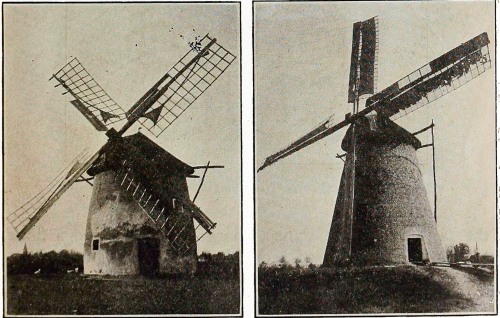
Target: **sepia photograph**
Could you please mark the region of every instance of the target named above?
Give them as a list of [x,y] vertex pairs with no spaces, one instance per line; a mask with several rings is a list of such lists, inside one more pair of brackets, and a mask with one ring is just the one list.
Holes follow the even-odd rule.
[[496,260],[497,248],[496,207],[495,2],[489,1],[327,2],[254,2],[254,89],[256,297],[255,303],[257,315],[436,314],[497,314]]
[[190,315],[242,316],[242,244],[241,66],[240,3],[236,2],[166,3],[3,3],[3,205],[4,315]]

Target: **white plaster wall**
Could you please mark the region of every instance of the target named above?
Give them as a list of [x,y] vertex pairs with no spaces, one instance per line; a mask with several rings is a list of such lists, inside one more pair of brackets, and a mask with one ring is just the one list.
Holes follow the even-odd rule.
[[[160,273],[164,274],[179,273],[195,273],[197,260],[196,246],[182,257],[173,254],[168,241],[161,233],[157,231],[154,224],[135,201],[126,192],[122,192],[120,187],[115,181],[115,172],[107,171],[96,176],[94,180],[93,191],[88,215],[86,235],[84,247],[84,273],[102,275],[128,275],[139,274],[138,249],[137,239],[143,237],[157,237],[160,241]],[[95,238],[100,240],[99,250],[92,251],[92,242]],[[194,231],[193,227],[185,232]]]

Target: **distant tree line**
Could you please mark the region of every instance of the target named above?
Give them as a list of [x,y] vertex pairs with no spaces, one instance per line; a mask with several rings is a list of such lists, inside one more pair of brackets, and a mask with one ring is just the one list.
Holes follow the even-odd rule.
[[301,269],[316,269],[320,266],[312,263],[310,257],[306,257],[303,262],[299,257],[294,259],[293,263],[290,263],[283,255],[277,263],[273,263],[269,264],[266,262],[261,262],[259,265],[259,270],[267,270],[280,269],[285,270],[296,269],[300,270]]
[[52,251],[45,253],[40,252],[36,253],[30,253],[14,254],[7,257],[7,274],[32,274],[37,273],[45,275],[50,274],[65,273],[72,270],[79,269],[79,273],[83,271],[83,255],[73,251],[63,250],[59,252]]
[[[71,251],[63,250],[59,252],[52,251],[44,253],[40,252],[34,253],[30,253],[14,254],[7,257],[7,273],[11,275],[14,274],[38,274],[45,275],[61,273],[66,273],[69,271],[74,271],[77,267],[79,273],[83,272],[83,254]],[[221,252],[214,254],[203,252],[198,258],[198,264],[197,275],[206,277],[219,278],[239,278],[239,252],[227,255]]]
[[232,254],[225,254],[221,252],[214,254],[204,252],[198,256],[198,265],[196,275],[198,276],[216,278],[230,278],[239,279],[239,261],[240,263],[239,251]]
[[470,249],[468,245],[464,243],[459,243],[452,247],[448,247],[446,253],[447,258],[449,263],[453,263],[469,261],[472,263],[494,264],[494,257],[490,255],[482,255],[478,252],[471,254]]

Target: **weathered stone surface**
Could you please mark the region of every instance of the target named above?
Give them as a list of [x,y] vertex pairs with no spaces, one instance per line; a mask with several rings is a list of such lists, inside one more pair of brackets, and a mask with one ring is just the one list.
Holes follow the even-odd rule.
[[[196,268],[196,247],[192,249],[181,258],[171,250],[168,240],[156,229],[153,223],[128,193],[122,191],[115,181],[115,171],[106,171],[97,175],[94,180],[93,192],[89,209],[84,249],[84,274],[121,275],[140,274],[138,246],[138,240],[142,238],[155,238],[160,242],[159,261],[159,272],[164,274],[177,273],[193,273]],[[194,242],[195,232],[192,222],[182,233],[184,239],[189,242]],[[99,239],[99,250],[92,250],[92,243],[93,239]]]
[[371,118],[365,122],[356,125],[356,161],[354,201],[351,213],[350,184],[353,163],[352,144],[352,128],[349,129],[343,142],[343,148],[348,151],[340,185],[323,265],[330,266],[352,263],[362,265],[408,263],[408,238],[421,238],[423,260],[433,262],[445,262],[446,258],[429,203],[416,156],[416,149],[420,146],[420,142],[408,132],[387,119]]

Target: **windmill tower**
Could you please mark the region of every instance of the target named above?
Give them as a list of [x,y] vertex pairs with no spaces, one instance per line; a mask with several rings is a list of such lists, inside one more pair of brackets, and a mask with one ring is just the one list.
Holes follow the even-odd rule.
[[[216,224],[194,204],[196,197],[190,198],[186,178],[199,178],[194,174],[197,169],[205,169],[197,192],[198,194],[208,168],[223,168],[209,164],[202,166],[191,166],[178,159],[141,133],[125,136],[125,132],[136,122],[141,123],[149,132],[157,137],[171,125],[234,61],[235,56],[218,44],[216,39],[206,36],[190,44],[191,49],[149,90],[126,112],[106,93],[75,57],[51,77],[61,86],[74,98],[71,102],[97,130],[106,132],[109,141],[94,155],[83,151],[40,193],[20,208],[9,215],[8,220],[17,232],[17,237],[21,240],[68,188],[76,182],[88,182],[93,188],[87,220],[84,248],[84,273],[108,275],[192,273],[196,270],[197,258],[196,244],[207,233],[211,234]],[[111,126],[126,121],[118,131]]]
[[[336,123],[329,119],[319,126],[284,149],[266,158],[259,171],[274,163],[343,128],[348,127],[341,146],[346,153],[340,156],[345,162],[323,262],[325,266],[353,264],[360,265],[391,264],[431,262],[445,262],[446,258],[436,227],[436,220],[429,203],[415,152],[424,146],[414,135],[393,121],[429,103],[465,84],[491,67],[488,45],[489,41],[486,33],[481,34],[432,61],[378,93],[376,87],[378,52],[378,22],[376,17],[354,24],[348,97],[348,102],[353,104],[353,112],[345,115],[345,120]],[[361,109],[361,97],[367,98]],[[433,128],[432,124],[420,132]]]

